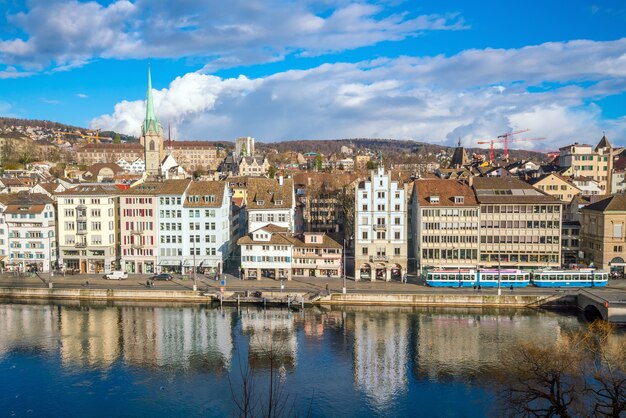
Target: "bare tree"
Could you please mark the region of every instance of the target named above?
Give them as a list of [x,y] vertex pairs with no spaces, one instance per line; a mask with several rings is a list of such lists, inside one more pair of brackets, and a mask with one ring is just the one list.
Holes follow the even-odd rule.
[[577,416],[620,417],[626,410],[626,340],[623,335],[615,333],[613,326],[598,320],[585,330],[561,334],[556,342],[546,343],[535,341],[518,342],[505,349],[501,355],[502,369],[499,375],[499,383],[503,386],[502,395],[505,413],[527,417],[570,417]]

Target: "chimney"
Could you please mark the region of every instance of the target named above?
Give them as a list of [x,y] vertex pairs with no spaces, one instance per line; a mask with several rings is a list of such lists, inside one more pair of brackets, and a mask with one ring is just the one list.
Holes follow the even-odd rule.
[[283,175],[279,175],[278,178],[278,182],[281,187],[284,183],[284,180]]
[[471,174],[468,179],[468,183],[469,187],[473,187],[473,177]]

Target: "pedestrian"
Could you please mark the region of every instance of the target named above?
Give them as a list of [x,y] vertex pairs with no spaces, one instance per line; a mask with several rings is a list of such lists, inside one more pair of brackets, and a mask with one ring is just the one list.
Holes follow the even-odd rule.
[[85,287],[89,287],[89,281],[86,281],[85,283]]
[[150,286],[150,280],[147,280],[146,283],[146,287],[149,288]]
[[326,292],[329,294],[329,285],[327,282],[325,285]]

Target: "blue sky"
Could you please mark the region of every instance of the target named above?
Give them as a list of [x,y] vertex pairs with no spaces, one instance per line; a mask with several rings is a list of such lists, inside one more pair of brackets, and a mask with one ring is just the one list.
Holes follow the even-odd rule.
[[393,0],[377,2],[272,0],[212,1],[182,0],[171,2],[140,0],[134,1],[0,0],[0,115],[52,120],[137,134],[143,112],[147,65],[151,64],[157,115],[163,125],[171,123],[175,138],[231,140],[239,136],[253,136],[262,141],[362,137],[398,138],[452,144],[460,138],[465,145],[473,145],[477,139],[488,139],[512,129],[530,129],[527,137],[543,137],[547,140],[519,144],[540,150],[575,141],[596,142],[605,130],[613,143],[626,145],[626,2],[536,1],[483,2],[439,1],[422,2]]

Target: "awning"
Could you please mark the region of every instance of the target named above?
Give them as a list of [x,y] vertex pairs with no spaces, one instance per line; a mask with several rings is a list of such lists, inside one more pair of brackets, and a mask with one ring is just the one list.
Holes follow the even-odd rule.
[[179,260],[161,260],[158,265],[161,266],[179,266],[181,263],[181,261]]

